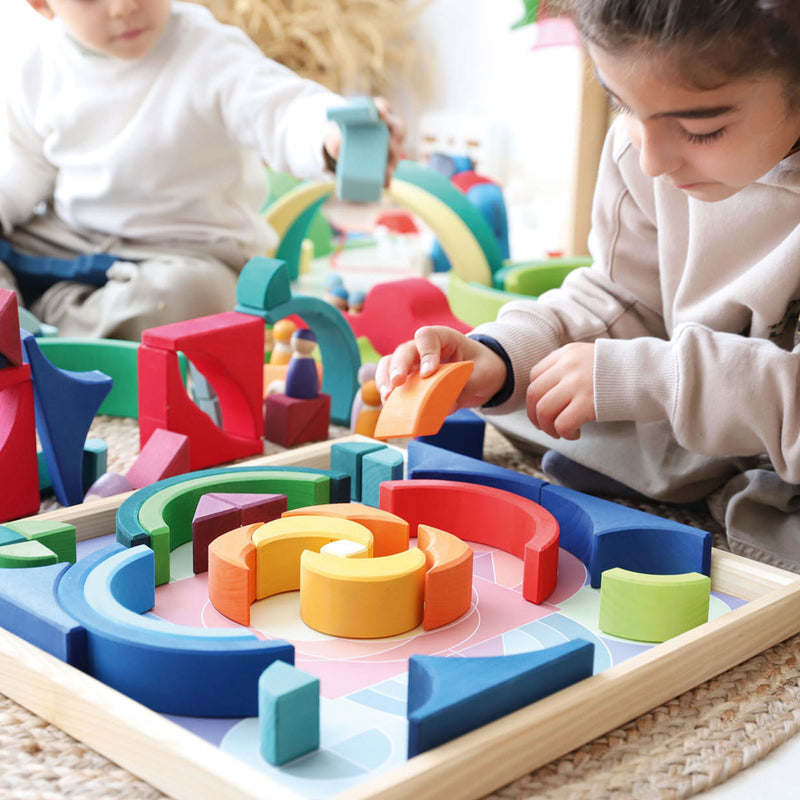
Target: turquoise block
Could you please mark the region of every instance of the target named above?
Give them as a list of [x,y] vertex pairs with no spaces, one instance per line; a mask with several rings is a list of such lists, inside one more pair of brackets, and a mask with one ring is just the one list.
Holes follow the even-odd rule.
[[276,661],[264,670],[259,679],[259,735],[261,756],[271,764],[280,765],[317,749],[320,742],[320,686],[319,679],[284,662]]
[[348,442],[346,443],[334,443],[331,447],[330,455],[331,463],[331,470],[342,472],[350,476],[351,482],[351,501],[356,502],[361,502],[362,494],[362,478],[363,458],[368,454],[385,449],[387,445],[377,442]]
[[361,503],[376,508],[380,507],[379,496],[380,484],[385,481],[402,480],[404,476],[404,460],[402,455],[399,451],[386,447],[384,449],[366,454],[362,460],[361,491]]

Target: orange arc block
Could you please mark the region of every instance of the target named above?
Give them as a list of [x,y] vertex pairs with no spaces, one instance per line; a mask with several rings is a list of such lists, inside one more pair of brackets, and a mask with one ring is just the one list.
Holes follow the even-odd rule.
[[425,598],[423,622],[423,630],[429,630],[440,627],[457,619],[470,609],[472,594],[473,550],[459,538],[445,531],[421,523],[418,527],[418,547],[424,552],[426,560],[425,589]]
[[308,506],[283,512],[282,517],[311,515],[345,519],[361,524],[372,533],[374,541],[373,548],[373,557],[382,557],[405,551],[409,546],[409,523],[400,517],[385,510],[357,503],[336,503],[313,506]]
[[262,523],[254,523],[231,531],[217,538],[210,543],[208,553],[208,591],[209,599],[214,608],[229,619],[246,626],[250,625],[250,608],[256,597],[256,549],[252,542],[252,534]]
[[379,439],[433,435],[439,431],[446,418],[450,414],[457,399],[473,371],[473,362],[466,361],[443,365],[433,374],[422,379],[418,371],[409,376],[406,382],[392,391],[382,409],[375,428],[374,438]]

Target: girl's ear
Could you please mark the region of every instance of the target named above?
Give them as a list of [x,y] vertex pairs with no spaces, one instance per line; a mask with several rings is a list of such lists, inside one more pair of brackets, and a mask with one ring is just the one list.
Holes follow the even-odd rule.
[[28,4],[39,14],[47,19],[53,19],[54,15],[52,11],[48,5],[46,0],[27,0]]

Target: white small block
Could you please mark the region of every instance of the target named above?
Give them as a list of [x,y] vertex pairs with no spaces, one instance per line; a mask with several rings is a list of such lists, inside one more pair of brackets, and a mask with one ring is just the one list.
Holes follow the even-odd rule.
[[364,545],[350,540],[342,539],[329,542],[321,547],[320,553],[346,558],[368,557],[368,550]]

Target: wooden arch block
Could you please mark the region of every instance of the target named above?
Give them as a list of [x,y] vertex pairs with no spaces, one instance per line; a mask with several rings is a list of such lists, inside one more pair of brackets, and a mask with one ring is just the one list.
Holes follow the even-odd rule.
[[417,371],[409,376],[405,383],[394,389],[383,406],[375,429],[374,438],[381,439],[397,437],[433,435],[439,431],[463,388],[473,371],[473,362],[457,362],[441,366],[434,374],[423,378]]
[[425,590],[425,602],[423,624],[424,630],[433,630],[457,619],[469,610],[472,596],[473,550],[457,537],[447,532],[421,523],[417,532],[419,548],[424,552],[426,559]]

